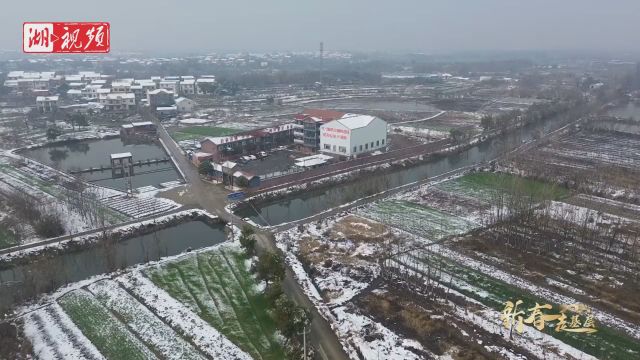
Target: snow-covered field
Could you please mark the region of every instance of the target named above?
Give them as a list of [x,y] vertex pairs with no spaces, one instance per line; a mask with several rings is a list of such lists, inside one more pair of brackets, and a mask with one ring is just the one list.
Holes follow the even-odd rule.
[[[65,358],[102,359],[106,358],[177,359],[281,359],[283,355],[278,337],[265,308],[259,304],[260,296],[257,284],[249,273],[248,264],[237,242],[227,242],[213,247],[179,255],[105,276],[100,276],[67,286],[43,297],[37,302],[16,310],[16,318],[21,320],[25,335],[33,345],[35,359]],[[200,281],[193,276],[200,273]]]

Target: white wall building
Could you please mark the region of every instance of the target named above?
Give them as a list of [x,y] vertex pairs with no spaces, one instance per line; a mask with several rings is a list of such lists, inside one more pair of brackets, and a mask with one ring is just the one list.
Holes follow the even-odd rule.
[[182,97],[180,97],[175,99],[175,103],[178,111],[181,112],[192,112],[196,104],[196,102],[190,99]]
[[196,93],[196,89],[195,80],[191,79],[185,79],[187,80],[182,80],[180,83],[180,93],[183,95],[193,95]]
[[159,85],[159,89],[164,89],[172,92],[175,94],[179,93],[180,89],[180,84],[179,80],[166,80],[166,77],[165,80],[160,81]]
[[387,145],[387,123],[379,118],[374,116],[353,114],[346,114],[342,117],[324,124],[320,127],[320,151],[324,153],[336,155],[343,157],[355,157],[362,154],[385,149]]
[[136,103],[135,98],[135,94],[131,93],[110,93],[106,94],[100,94],[99,102],[103,107],[105,111],[122,111],[131,110],[135,109]]
[[58,96],[40,96],[36,97],[36,104],[37,110],[41,113],[45,113],[52,112],[56,110],[58,106],[58,102],[59,98]]
[[213,85],[216,81],[215,77],[213,76],[209,77],[203,76],[203,77],[196,80],[195,91],[196,89],[197,94],[201,94],[200,95],[204,94],[204,92],[200,86],[202,84],[209,84]]
[[113,81],[111,84],[111,88],[113,93],[127,93],[131,91],[131,88],[132,82],[126,81]]

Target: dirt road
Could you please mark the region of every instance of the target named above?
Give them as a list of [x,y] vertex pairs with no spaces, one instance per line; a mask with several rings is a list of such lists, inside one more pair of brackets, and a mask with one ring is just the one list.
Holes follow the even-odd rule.
[[[187,159],[163,127],[159,126],[158,133],[183,174],[187,183],[186,189],[178,189],[166,191],[162,195],[186,206],[199,206],[211,213],[229,221],[233,221],[234,225],[241,226],[247,224],[239,218],[226,212],[223,208],[227,205],[226,198],[228,192],[220,186],[207,183],[201,180],[196,168]],[[331,360],[349,359],[338,339],[329,324],[315,308],[293,276],[289,269],[282,284],[284,292],[299,305],[303,306],[312,312],[312,319],[310,333],[307,337],[307,341],[312,344],[317,351],[316,359]],[[279,251],[276,247],[271,233],[258,230],[256,235],[258,251]]]

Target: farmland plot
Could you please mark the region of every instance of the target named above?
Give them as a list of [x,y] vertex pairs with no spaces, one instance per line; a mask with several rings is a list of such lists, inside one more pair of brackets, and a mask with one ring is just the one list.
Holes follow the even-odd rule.
[[505,191],[517,191],[523,194],[537,198],[547,198],[558,199],[566,197],[568,193],[567,189],[560,187],[551,185],[540,181],[522,178],[510,174],[487,172],[478,172],[461,177],[450,181],[444,182],[436,186],[436,188],[446,191],[471,197],[482,201],[489,202],[495,197],[498,192]]
[[256,358],[267,359],[283,359],[283,351],[275,336],[275,326],[268,313],[265,299],[257,291],[255,282],[249,273],[243,255],[235,248],[222,246],[211,251],[197,254],[186,259],[149,269],[146,272],[153,282],[221,332],[241,348]]
[[[546,303],[554,302],[497,279],[478,271],[462,266],[451,260],[426,251],[416,255],[412,254],[400,255],[389,262],[391,267],[407,268],[413,273],[423,277],[425,281],[434,280],[442,286],[453,290],[496,311],[501,311],[504,307],[504,302],[508,300],[523,300],[525,304]],[[572,334],[564,332],[557,332],[549,328],[543,330],[548,334],[557,339],[587,353],[600,358],[620,358],[631,355],[640,356],[640,341],[627,336],[602,325],[598,325],[598,332],[586,336],[582,334]],[[532,327],[525,331],[535,331]]]
[[433,241],[452,235],[466,233],[478,225],[464,218],[448,214],[436,209],[401,200],[388,200],[376,203],[360,211],[363,216],[385,224],[391,225]]
[[85,290],[76,290],[67,294],[57,301],[60,305],[86,337],[91,341],[106,358],[113,359],[155,359],[157,358],[152,351],[127,329],[126,325],[121,322],[93,296]]
[[111,311],[120,319],[151,349],[156,353],[167,359],[204,359],[193,346],[183,339],[145,307],[114,282],[110,280],[105,280],[90,285],[88,289],[92,292],[101,303]]
[[604,196],[617,199],[627,198],[637,200],[640,196],[640,152],[636,150],[640,147],[640,136],[611,132],[602,132],[581,131],[567,134],[552,143],[520,155],[506,165],[514,171],[560,183],[565,183],[573,188],[591,195]]

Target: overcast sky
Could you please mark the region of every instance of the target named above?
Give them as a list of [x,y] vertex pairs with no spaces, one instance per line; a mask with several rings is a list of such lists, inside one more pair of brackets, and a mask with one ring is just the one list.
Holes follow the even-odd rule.
[[92,1],[62,0],[3,0],[0,4],[0,49],[21,50],[21,30],[23,21],[109,21],[112,28],[111,51],[143,51],[200,52],[232,50],[265,51],[317,51],[319,41],[324,41],[326,50],[417,52],[433,52],[471,50],[607,50],[635,52],[640,44],[640,0],[328,0],[114,0]]

